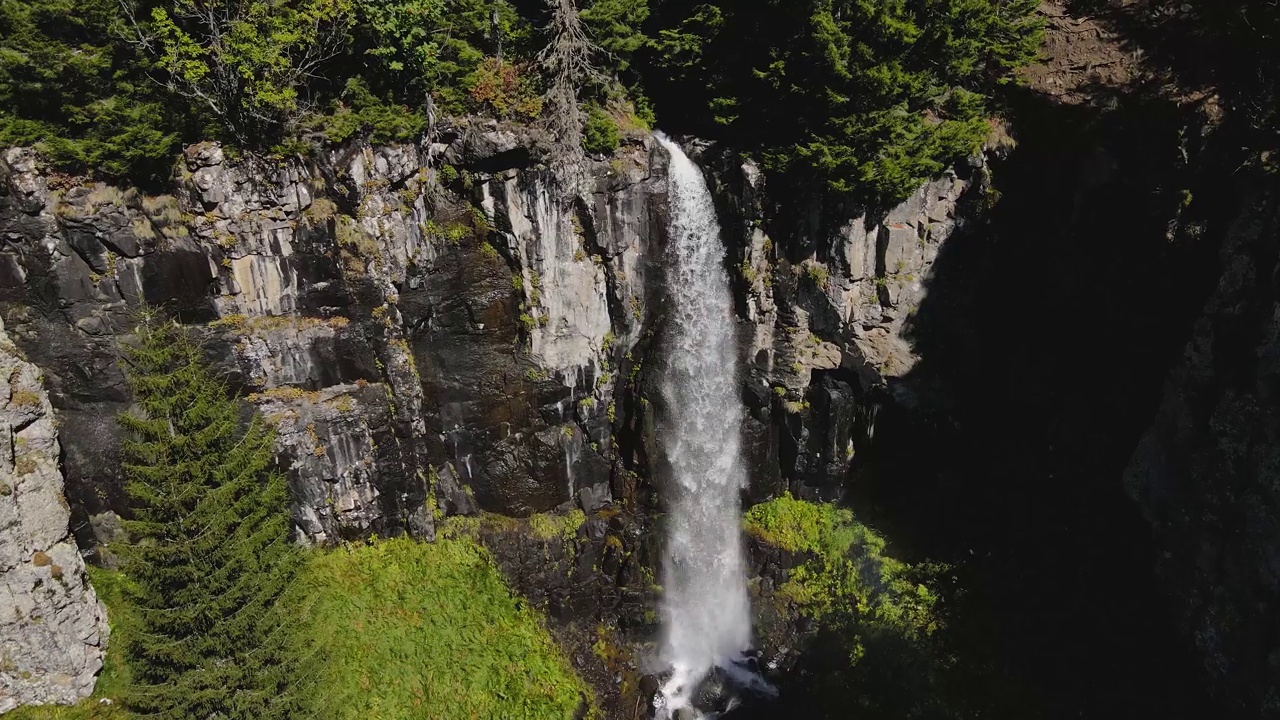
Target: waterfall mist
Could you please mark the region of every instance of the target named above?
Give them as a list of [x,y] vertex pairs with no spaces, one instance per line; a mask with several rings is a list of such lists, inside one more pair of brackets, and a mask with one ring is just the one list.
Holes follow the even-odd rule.
[[667,361],[661,382],[666,409],[662,441],[671,476],[668,492],[667,543],[663,566],[663,659],[673,674],[662,690],[659,709],[668,715],[690,705],[698,683],[718,666],[732,672],[750,643],[750,615],[746,588],[739,491],[747,482],[741,455],[741,428],[744,411],[738,389],[738,350],[733,333],[734,312],[724,260],[724,249],[712,198],[700,169],[672,142],[660,133],[656,138],[670,154],[670,238],[667,261],[670,300]]

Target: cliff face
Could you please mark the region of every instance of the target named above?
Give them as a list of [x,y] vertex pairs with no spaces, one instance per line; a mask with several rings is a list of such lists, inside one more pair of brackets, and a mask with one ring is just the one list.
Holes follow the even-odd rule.
[[442,488],[442,503],[520,515],[553,508],[610,479],[608,403],[615,382],[602,368],[636,341],[647,311],[651,214],[658,212],[664,185],[650,176],[650,148],[643,142],[600,170],[598,193],[571,207],[553,198],[551,180],[530,166],[535,137],[489,126],[469,126],[418,146],[346,149],[313,164],[231,163],[217,146],[193,146],[181,161],[173,195],[151,196],[104,186],[53,186],[23,150],[5,157],[3,308],[17,340],[47,372],[50,390],[64,424],[68,484],[83,521],[116,508],[119,498],[114,415],[129,403],[117,355],[136,311],[145,305],[171,313],[205,333],[214,358],[280,430],[281,462],[289,469],[297,527],[316,543],[372,533],[432,534],[432,512],[425,508],[432,467],[461,484]]
[[[542,166],[543,139],[533,130],[480,122],[443,125],[418,145],[342,148],[304,162],[232,158],[215,144],[193,145],[178,162],[170,193],[159,195],[83,182],[43,171],[30,151],[7,150],[0,165],[0,312],[17,346],[41,369],[60,431],[73,529],[86,550],[116,536],[122,504],[115,416],[131,403],[119,357],[137,312],[147,307],[172,315],[205,338],[210,358],[278,430],[278,461],[288,470],[298,533],[311,542],[407,532],[430,539],[439,516],[489,512],[518,517],[577,504],[589,514],[611,506],[625,515],[584,524],[576,557],[604,557],[574,572],[602,589],[588,602],[544,578],[510,537],[494,535],[500,561],[526,593],[550,599],[555,617],[621,618],[635,627],[651,625],[652,532],[648,519],[661,473],[654,463],[661,410],[653,369],[662,363],[667,158],[650,138],[632,138],[615,157],[587,168],[591,191],[566,200]],[[752,492],[757,498],[789,488],[801,494],[835,496],[868,424],[872,396],[916,361],[905,333],[941,244],[957,224],[957,201],[974,183],[949,173],[882,217],[868,217],[828,208],[801,245],[771,240],[764,223],[776,211],[755,165],[716,149],[702,149],[726,226],[747,373],[742,388],[751,410]],[[44,531],[66,536],[67,519],[39,519]]]
[[[68,482],[84,540],[111,523],[82,524],[118,506],[115,415],[130,402],[117,355],[135,312],[146,305],[173,314],[206,335],[213,358],[279,429],[281,462],[289,469],[297,527],[313,541],[406,530],[430,538],[434,514],[425,507],[433,472],[442,480],[437,500],[453,512],[483,510],[519,516],[577,501],[596,507],[627,491],[629,475],[647,470],[645,360],[660,329],[666,182],[665,157],[648,138],[635,140],[616,157],[591,167],[594,192],[565,202],[537,163],[540,138],[525,130],[478,124],[447,127],[419,146],[345,148],[311,163],[232,162],[213,144],[191,147],[180,162],[172,195],[154,196],[42,174],[30,152],[14,150],[5,155],[0,296],[15,340],[41,366],[64,428]],[[744,380],[761,446],[756,486],[776,490],[780,479],[830,484],[846,469],[860,393],[885,375],[909,369],[912,355],[901,333],[968,183],[948,175],[881,220],[853,217],[819,249],[803,257],[777,249],[760,226],[766,210],[759,170],[741,162],[722,167],[721,181],[752,377]]]
[[105,612],[87,578],[83,560],[68,529],[69,509],[63,494],[63,479],[59,469],[58,424],[42,383],[42,371],[25,359],[9,340],[0,321],[0,714],[23,704],[69,703],[91,694],[109,634]]
[[1276,237],[1280,227],[1280,207],[1274,187],[1255,193],[1227,232],[1219,252],[1220,277],[1179,359],[1166,378],[1159,412],[1137,446],[1125,475],[1125,487],[1149,520],[1161,552],[1156,557],[1156,569],[1174,600],[1175,618],[1185,636],[1192,639],[1213,687],[1235,712],[1270,718],[1280,711],[1280,689],[1274,681],[1280,671],[1280,628],[1275,617],[1280,597],[1280,421],[1276,393],[1280,376],[1280,315]]

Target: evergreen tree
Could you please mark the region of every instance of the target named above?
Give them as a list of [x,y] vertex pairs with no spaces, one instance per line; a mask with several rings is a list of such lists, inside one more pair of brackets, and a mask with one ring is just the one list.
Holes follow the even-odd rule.
[[291,680],[280,599],[297,572],[301,555],[291,544],[285,480],[272,467],[274,435],[255,413],[246,423],[241,408],[203,359],[198,345],[178,326],[147,319],[139,329],[139,342],[129,353],[129,381],[135,395],[136,410],[119,418],[130,435],[123,447],[123,469],[133,518],[125,524],[132,542],[122,552],[140,627],[126,647],[135,685],[125,702],[141,716],[187,720],[288,717],[286,683]]
[[119,0],[0,0],[0,147],[36,144],[61,167],[77,170],[88,167],[109,176],[151,181],[164,176],[170,169],[183,121],[181,114],[190,109],[156,96],[157,86],[148,79],[134,49],[122,41],[124,30]]
[[724,140],[760,156],[767,169],[805,180],[821,180],[829,191],[880,203],[894,203],[953,160],[975,151],[990,130],[985,121],[997,88],[1011,81],[1014,68],[1033,59],[1043,34],[1035,0],[764,0],[752,3],[717,2],[694,5],[667,0],[655,6],[656,38],[647,51],[648,85],[667,125]]

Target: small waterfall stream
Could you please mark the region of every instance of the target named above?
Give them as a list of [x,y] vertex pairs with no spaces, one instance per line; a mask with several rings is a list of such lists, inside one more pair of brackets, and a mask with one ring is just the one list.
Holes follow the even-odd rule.
[[724,247],[711,195],[700,169],[671,140],[660,134],[656,138],[670,154],[670,236],[667,263],[671,308],[667,365],[663,369],[662,388],[667,410],[663,425],[664,450],[672,475],[668,492],[667,547],[663,563],[664,605],[663,661],[673,672],[659,695],[659,717],[670,717],[691,705],[698,685],[716,666],[732,673],[750,642],[750,613],[746,588],[739,491],[747,482],[741,455],[741,425],[744,412],[738,389],[738,365],[732,300],[724,260]]

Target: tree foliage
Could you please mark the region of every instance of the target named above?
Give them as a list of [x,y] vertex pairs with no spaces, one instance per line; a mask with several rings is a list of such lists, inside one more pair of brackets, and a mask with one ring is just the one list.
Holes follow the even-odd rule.
[[545,123],[556,140],[561,170],[580,163],[582,145],[606,153],[614,144],[600,107],[619,117],[629,105],[647,119],[655,109],[664,128],[721,140],[760,157],[775,175],[818,180],[825,189],[870,200],[894,199],[982,142],[995,90],[1035,53],[1041,31],[1033,0],[775,0],[687,3],[670,0],[84,0],[0,0],[0,143],[41,142],[53,157],[121,176],[171,153],[176,141],[215,137],[249,147],[282,147],[310,132],[337,143],[361,132],[382,140],[414,138],[433,115],[470,113]]
[[885,199],[897,198],[953,159],[975,151],[987,132],[988,101],[996,87],[1010,80],[1012,69],[1032,58],[1039,44],[1040,25],[1034,0],[768,0],[749,4],[722,2],[690,6],[668,2],[659,6],[659,25],[651,51],[649,82],[665,118],[673,107],[678,122],[701,134],[723,137],[744,148],[761,151],[773,171],[818,175],[832,191]]
[[129,583],[127,598],[135,625],[125,644],[133,680],[125,702],[138,715],[179,720],[194,718],[268,718],[289,716],[287,685],[292,673],[276,604],[296,574],[300,557],[291,542],[285,482],[272,468],[274,435],[256,414],[248,419],[204,361],[198,346],[179,328],[149,318],[139,329],[139,342],[128,354],[129,382],[135,396],[135,410],[119,417],[129,436],[122,449],[124,473],[132,517],[124,524],[132,542],[120,549]]
[[277,137],[295,125],[306,106],[300,91],[324,63],[340,53],[353,18],[353,0],[301,0],[266,2],[247,0],[178,0],[150,8],[150,23],[138,22],[137,13],[144,8],[124,0],[124,9],[141,48],[150,55],[170,90],[207,110],[242,144],[260,136]]
[[124,30],[117,0],[0,0],[0,146],[42,144],[48,156],[65,168],[94,167],[109,175],[148,179],[168,166],[177,143],[181,122],[155,94],[132,47],[120,41]]
[[491,65],[506,60],[506,67],[514,67],[527,57],[531,33],[528,21],[506,0],[385,0],[381,2],[363,0],[357,3],[358,21],[353,31],[355,53],[373,62],[376,70],[368,74],[374,86],[412,104],[420,104],[429,96],[444,113],[461,113],[476,109],[469,96],[477,81],[477,75],[488,58]]

